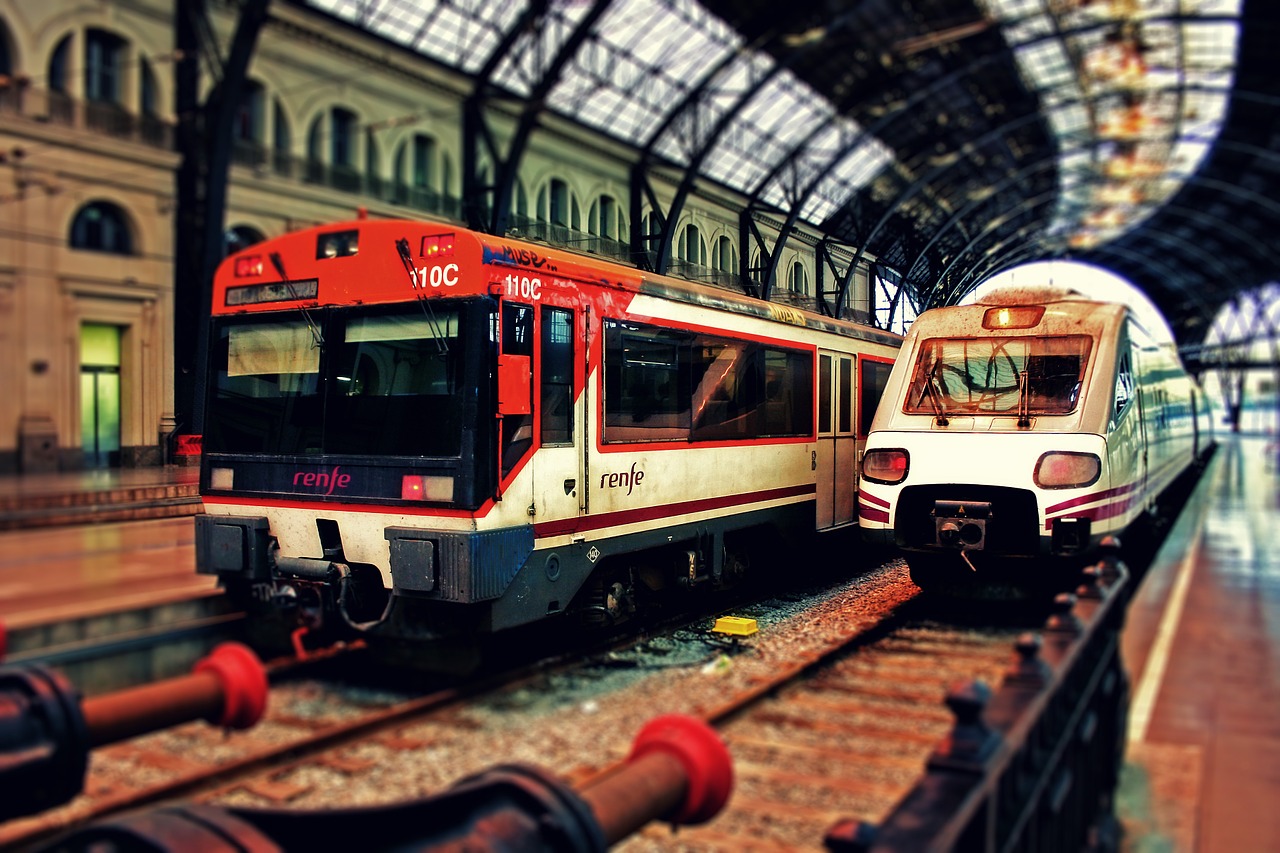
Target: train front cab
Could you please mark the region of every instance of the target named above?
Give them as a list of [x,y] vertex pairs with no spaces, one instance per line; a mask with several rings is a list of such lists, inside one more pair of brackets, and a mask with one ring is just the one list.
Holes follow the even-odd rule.
[[1136,518],[1191,460],[1191,422],[1171,414],[1182,401],[1179,378],[1140,344],[1141,330],[1131,325],[1122,306],[1071,300],[1026,307],[1025,322],[988,304],[927,311],[913,326],[872,427],[863,464],[858,514],[866,538],[901,549],[918,584],[925,587],[980,578],[1003,580],[1028,587],[1060,585],[1086,551]]

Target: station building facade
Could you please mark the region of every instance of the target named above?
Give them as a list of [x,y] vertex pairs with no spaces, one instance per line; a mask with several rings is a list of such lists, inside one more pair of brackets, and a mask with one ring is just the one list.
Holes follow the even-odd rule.
[[[175,282],[176,212],[175,67],[188,58],[175,51],[175,0],[0,0],[0,474],[173,463],[173,436],[189,430],[174,411],[174,339],[195,329],[174,329],[174,288],[197,287],[195,282]],[[236,126],[225,226],[227,252],[300,227],[351,218],[363,207],[371,217],[409,217],[461,221],[462,104],[473,83],[467,76],[299,4],[275,3],[257,44]],[[523,159],[512,207],[512,232],[520,236],[628,261],[629,170],[636,152],[564,117],[544,115]],[[703,182],[679,224],[670,273],[737,289],[745,261],[738,256],[738,213],[744,202],[732,190]],[[774,299],[813,308],[817,234],[800,229],[783,249]],[[208,0],[214,35],[225,53],[235,25],[236,4]],[[869,317],[872,286],[860,268],[847,297],[854,316]],[[488,117],[499,135],[516,127],[516,106]],[[676,191],[654,176],[657,194]]]

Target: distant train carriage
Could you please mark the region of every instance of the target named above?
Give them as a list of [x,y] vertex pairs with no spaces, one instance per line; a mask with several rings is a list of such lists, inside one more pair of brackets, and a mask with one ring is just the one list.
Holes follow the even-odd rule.
[[868,422],[902,338],[881,331],[555,249],[424,222],[360,220],[283,235],[227,258],[215,276],[210,376],[201,478],[205,514],[197,520],[197,570],[212,574],[259,618],[280,614],[318,632],[407,639],[486,634],[575,611],[588,622],[617,622],[650,592],[727,586],[746,574],[780,570],[761,561],[761,545],[838,528],[856,529],[856,465]]
[[1083,554],[1106,535],[1119,532],[1154,505],[1161,493],[1211,445],[1211,420],[1203,397],[1182,367],[1171,343],[1156,344],[1125,306],[1088,300],[1070,292],[1033,288],[993,293],[976,304],[928,310],[912,324],[873,422],[863,458],[858,517],[865,537],[903,550],[915,582],[924,589],[973,577],[997,576],[1031,584],[1054,581],[1052,558]]

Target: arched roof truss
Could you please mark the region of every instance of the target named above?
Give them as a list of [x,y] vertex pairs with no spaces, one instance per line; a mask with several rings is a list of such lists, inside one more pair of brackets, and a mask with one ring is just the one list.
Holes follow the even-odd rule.
[[[720,185],[743,195],[738,244],[745,290],[769,298],[783,245],[802,230],[816,239],[820,306],[834,312],[857,271],[874,264],[873,277],[900,281],[916,309],[955,302],[989,275],[1026,261],[1073,257],[1111,270],[1137,283],[1165,313],[1179,340],[1198,340],[1218,306],[1236,289],[1256,286],[1280,274],[1271,237],[1280,227],[1280,76],[1274,73],[1273,45],[1280,34],[1280,7],[1265,0],[1095,0],[863,0],[833,13],[826,2],[795,0],[781,13],[773,0],[540,0],[495,4],[484,0],[306,0],[318,9],[474,77],[474,93],[466,114],[473,149],[465,202],[484,197],[492,210],[472,223],[499,231],[527,136],[548,110],[634,148],[630,225],[636,262],[662,270],[687,201],[699,181]],[[484,119],[497,98],[517,117],[500,137]],[[497,166],[488,183],[478,179],[481,151]],[[659,234],[640,230],[646,207]]]

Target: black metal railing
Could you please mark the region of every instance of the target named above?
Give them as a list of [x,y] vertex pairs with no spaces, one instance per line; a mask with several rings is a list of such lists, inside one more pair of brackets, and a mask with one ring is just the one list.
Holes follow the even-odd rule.
[[1016,659],[995,692],[981,682],[957,685],[946,699],[957,719],[951,734],[928,761],[926,773],[881,824],[875,826],[853,821],[840,823],[826,834],[828,850],[885,853],[892,851],[1078,851],[1084,849],[1116,849],[1119,831],[1113,808],[1126,739],[1129,687],[1118,649],[1131,577],[1111,546],[1100,562],[1085,570],[1085,581],[1075,593],[1058,596],[1055,612],[1040,632],[1024,634],[1016,645]]
[[173,125],[157,116],[133,114],[121,105],[109,101],[78,100],[63,92],[37,89],[24,85],[13,84],[0,87],[0,112],[25,116],[34,120],[69,127],[123,140],[137,142],[156,148],[172,150],[174,143]]

